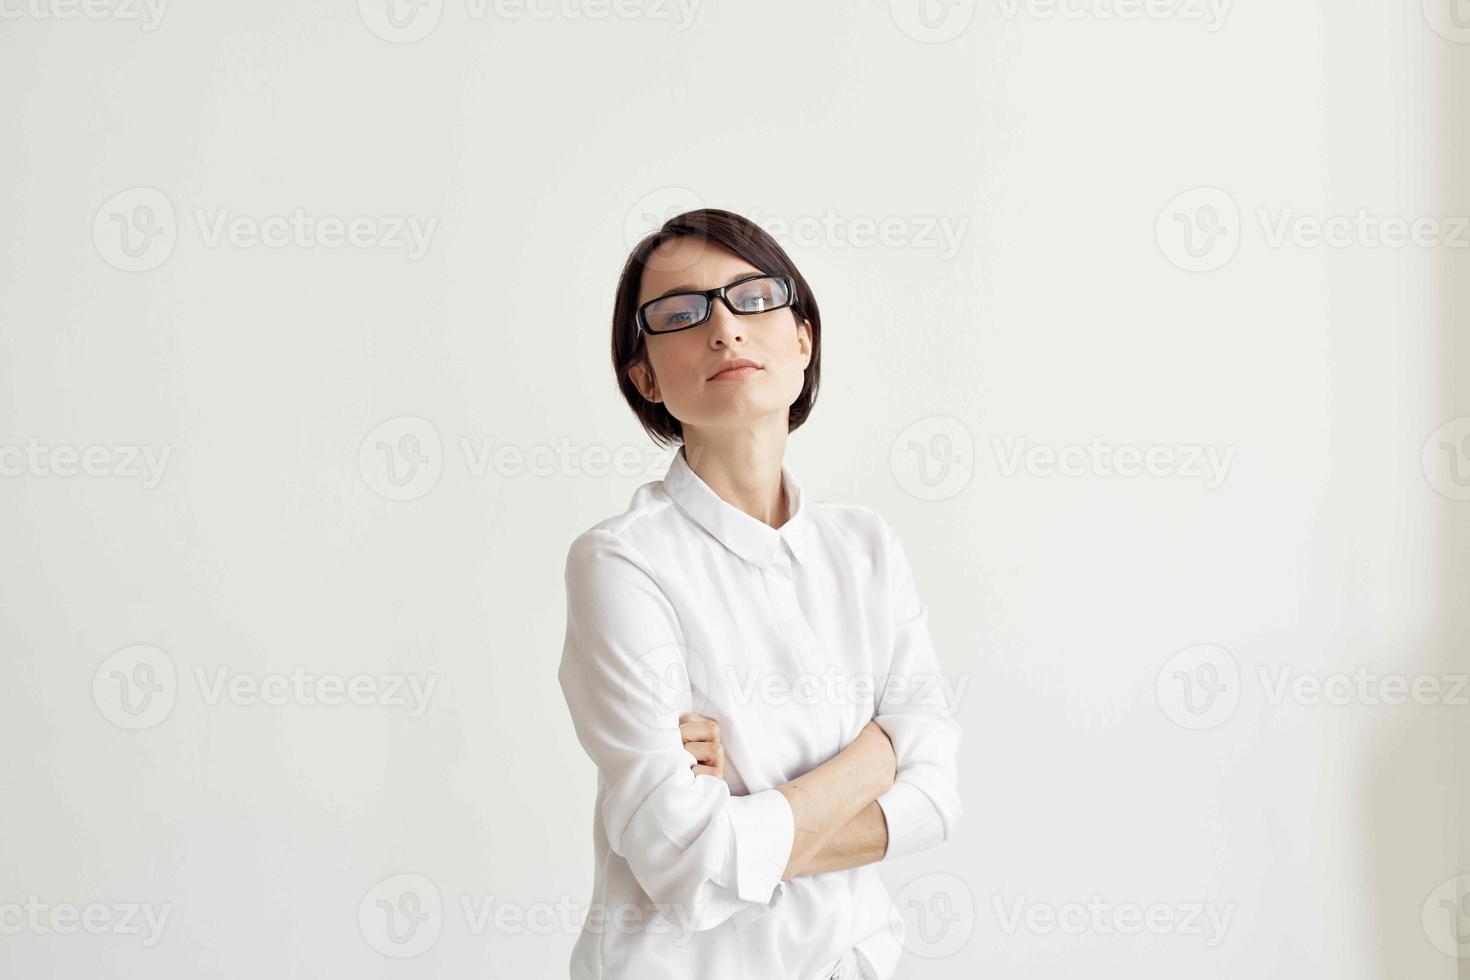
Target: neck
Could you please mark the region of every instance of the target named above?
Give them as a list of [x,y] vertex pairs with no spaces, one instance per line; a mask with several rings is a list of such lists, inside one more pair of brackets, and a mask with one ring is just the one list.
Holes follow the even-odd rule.
[[757,434],[748,430],[737,435],[718,438],[694,437],[686,429],[684,451],[686,460],[692,471],[721,498],[744,513],[774,528],[780,528],[789,518],[790,502],[787,498],[781,475],[787,434],[783,431],[778,438],[758,438]]

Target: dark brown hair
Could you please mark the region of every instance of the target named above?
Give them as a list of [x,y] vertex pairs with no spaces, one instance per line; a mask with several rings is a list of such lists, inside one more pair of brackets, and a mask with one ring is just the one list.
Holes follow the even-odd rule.
[[646,400],[630,377],[630,368],[648,360],[645,339],[636,322],[637,302],[646,259],[662,243],[678,237],[698,238],[736,255],[765,274],[790,276],[796,283],[796,294],[791,309],[799,324],[801,318],[810,321],[812,350],[801,394],[789,409],[788,432],[804,424],[814,405],[819,383],[821,343],[821,319],[816,299],[809,285],[784,250],[762,227],[737,214],[719,209],[706,208],[681,214],[666,221],[659,229],[642,239],[632,250],[619,277],[612,321],[612,359],[619,388],[644,428],[658,445],[666,448],[683,443],[682,424],[667,409],[664,403]]

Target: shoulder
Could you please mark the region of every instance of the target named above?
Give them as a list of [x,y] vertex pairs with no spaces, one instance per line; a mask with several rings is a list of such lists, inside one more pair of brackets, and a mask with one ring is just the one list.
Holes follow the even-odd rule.
[[595,568],[631,566],[647,571],[648,565],[643,556],[652,537],[662,533],[663,526],[674,517],[672,502],[662,490],[660,480],[641,485],[636,491],[625,512],[604,518],[576,535],[568,547],[564,569],[568,576]]
[[807,532],[818,539],[822,550],[861,576],[885,580],[893,577],[895,567],[903,562],[902,547],[892,526],[875,508],[861,503],[826,501],[812,501],[808,516],[812,530]]
[[863,504],[826,501],[813,501],[811,518],[826,533],[837,535],[850,546],[865,550],[886,550],[894,536],[892,528],[874,508]]

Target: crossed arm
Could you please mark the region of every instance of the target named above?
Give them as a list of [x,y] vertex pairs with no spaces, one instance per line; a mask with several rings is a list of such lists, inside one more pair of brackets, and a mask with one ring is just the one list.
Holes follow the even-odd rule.
[[[786,798],[793,812],[795,831],[792,850],[783,879],[852,868],[882,860],[888,847],[887,821],[876,799],[893,785],[897,762],[890,739],[880,726],[870,721],[855,740],[833,758],[798,778],[776,787]],[[723,750],[716,721],[703,715],[688,712],[679,719],[684,746],[698,761],[691,768],[696,775],[704,773],[723,777]]]
[[721,778],[700,780],[702,759],[691,776],[686,738],[675,737],[671,701],[691,702],[683,630],[679,616],[645,560],[626,539],[606,528],[594,528],[576,538],[567,558],[567,631],[558,675],[579,741],[599,772],[598,820],[609,850],[623,858],[642,890],[656,903],[684,908],[697,930],[763,915],[782,897],[781,880],[906,856],[943,842],[962,811],[954,776],[959,729],[944,707],[923,695],[933,687],[908,682],[941,676],[909,570],[893,532],[884,530],[892,593],[893,647],[878,666],[885,681],[872,722],[833,758],[787,783],[736,797]]

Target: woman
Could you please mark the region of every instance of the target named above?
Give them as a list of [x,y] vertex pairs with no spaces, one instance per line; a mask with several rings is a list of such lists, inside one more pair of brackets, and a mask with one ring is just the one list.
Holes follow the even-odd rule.
[[602,521],[573,540],[566,563],[567,629],[558,677],[580,742],[597,767],[594,895],[571,961],[572,980],[826,980],[831,977],[887,980],[898,962],[905,930],[874,865],[947,840],[961,812],[955,769],[959,731],[941,697],[938,665],[908,562],[894,531],[868,507],[813,500],[783,463],[788,435],[811,414],[819,379],[821,322],[815,295],[782,249],[761,228],[730,212],[706,209],[677,216],[635,246],[620,277],[613,317],[613,361],[619,385],[640,422],[659,445],[680,445],[664,479],[638,488],[626,513]]

